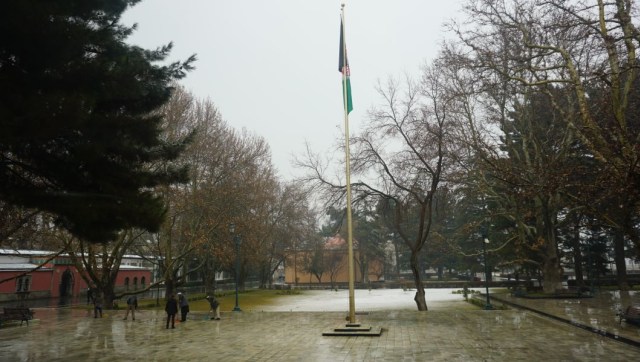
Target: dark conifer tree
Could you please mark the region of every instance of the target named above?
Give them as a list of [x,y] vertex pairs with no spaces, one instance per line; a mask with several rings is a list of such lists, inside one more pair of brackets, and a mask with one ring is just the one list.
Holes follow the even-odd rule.
[[162,117],[153,112],[170,98],[172,82],[185,76],[196,57],[166,65],[160,64],[170,52],[171,44],[155,50],[147,50],[126,44],[125,40],[134,29],[119,24],[121,14],[140,0],[5,0],[0,5],[0,200],[13,205],[50,212],[56,216],[57,223],[79,237],[94,242],[104,242],[112,239],[118,230],[135,226],[155,232],[161,222],[165,211],[164,201],[152,191],[155,186],[186,181],[186,168],[174,164],[186,141],[168,142],[162,138]]

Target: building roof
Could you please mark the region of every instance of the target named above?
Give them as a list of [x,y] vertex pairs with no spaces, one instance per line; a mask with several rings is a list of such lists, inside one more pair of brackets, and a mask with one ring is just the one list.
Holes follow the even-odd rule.
[[[0,248],[0,255],[25,256],[53,256],[59,252],[54,251],[40,250],[18,249],[12,249]],[[122,257],[124,259],[143,259],[143,256],[127,254]],[[68,253],[61,253],[60,256],[68,256]]]
[[[32,270],[38,268],[38,265],[29,263],[0,263],[0,271],[25,271]],[[52,269],[47,267],[43,267],[38,269],[40,271],[48,271]]]
[[11,255],[22,256],[20,255],[29,256],[50,256],[55,254],[58,252],[51,251],[39,250],[17,249],[12,249],[0,248],[0,255]]
[[[333,250],[336,249],[346,249],[346,247],[347,241],[339,235],[335,235],[337,236],[327,238],[324,245],[326,250],[327,249]],[[358,241],[354,239],[353,240],[353,247],[357,249],[358,245]]]
[[124,265],[120,265],[119,269],[122,270],[149,270],[151,269],[147,267],[135,266],[130,265],[126,265],[122,264]]

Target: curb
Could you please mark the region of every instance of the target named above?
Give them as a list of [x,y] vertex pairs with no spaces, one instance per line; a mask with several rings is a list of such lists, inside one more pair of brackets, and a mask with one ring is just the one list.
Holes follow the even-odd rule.
[[616,341],[618,341],[635,347],[640,348],[640,341],[629,338],[608,332],[604,330],[593,327],[548,313],[508,301],[505,300],[499,297],[491,296],[490,298],[497,300],[504,304],[517,308],[527,310],[554,320],[577,327],[582,329]]

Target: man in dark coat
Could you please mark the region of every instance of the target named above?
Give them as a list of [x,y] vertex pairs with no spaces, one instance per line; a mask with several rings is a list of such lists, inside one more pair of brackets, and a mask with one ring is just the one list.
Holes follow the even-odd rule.
[[127,302],[127,311],[125,315],[124,320],[127,320],[129,313],[130,311],[132,315],[132,318],[135,322],[135,311],[138,307],[137,297],[134,295],[132,295],[128,297]]
[[175,295],[171,294],[166,303],[165,310],[167,314],[166,328],[168,329],[169,327],[169,323],[171,320],[171,328],[175,328],[175,317],[178,311],[178,303],[175,297]]

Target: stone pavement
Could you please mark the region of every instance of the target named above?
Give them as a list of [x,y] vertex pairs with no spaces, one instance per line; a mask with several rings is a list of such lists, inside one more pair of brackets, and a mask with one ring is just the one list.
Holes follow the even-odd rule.
[[633,345],[640,347],[640,327],[623,322],[621,323],[617,313],[632,304],[640,305],[640,293],[634,292],[621,293],[620,291],[600,291],[592,298],[574,298],[540,299],[517,298],[507,294],[494,294],[494,299],[500,301],[536,312],[567,323],[616,339],[624,340]]
[[220,321],[209,320],[205,313],[191,313],[189,322],[177,323],[175,329],[164,329],[164,312],[142,311],[136,314],[137,321],[122,321],[124,311],[106,311],[104,319],[96,319],[79,309],[36,309],[36,322],[28,326],[0,328],[0,361],[231,361],[535,361],[543,359],[550,361],[640,361],[640,349],[525,310],[516,309],[488,311],[452,306],[433,308],[427,312],[400,310],[372,311],[365,315],[358,315],[358,322],[384,327],[381,337],[323,337],[321,332],[345,324],[346,312],[224,312]]

